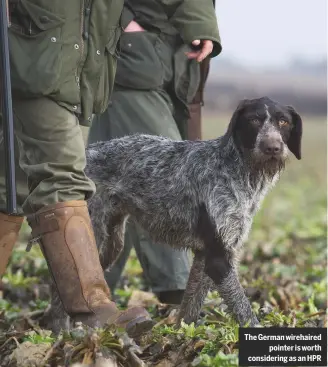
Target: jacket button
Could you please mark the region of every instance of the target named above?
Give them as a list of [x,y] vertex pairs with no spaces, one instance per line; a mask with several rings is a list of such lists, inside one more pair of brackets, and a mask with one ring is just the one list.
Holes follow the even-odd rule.
[[57,41],[56,37],[51,37],[51,42],[56,42]]
[[79,49],[79,45],[77,44],[75,44],[74,47],[77,51]]
[[41,23],[48,23],[50,21],[49,17],[44,15],[45,16],[40,16],[39,19]]
[[96,53],[98,55],[102,54],[101,53],[100,50],[97,50]]
[[77,106],[75,104],[73,107],[73,110],[77,110]]

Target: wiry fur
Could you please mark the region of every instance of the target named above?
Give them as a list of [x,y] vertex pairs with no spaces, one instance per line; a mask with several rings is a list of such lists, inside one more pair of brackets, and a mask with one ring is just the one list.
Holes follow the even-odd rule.
[[[296,156],[300,159],[301,119],[292,107],[282,106],[265,97],[255,100],[245,100],[238,107],[232,118],[227,133],[223,136],[209,141],[175,141],[161,137],[142,135],[136,135],[90,145],[86,151],[87,159],[86,174],[96,183],[97,193],[89,201],[89,208],[103,268],[111,267],[122,249],[125,223],[129,216],[145,229],[156,243],[166,243],[176,248],[192,249],[195,253],[194,261],[180,311],[180,319],[190,322],[197,320],[204,299],[210,287],[215,286],[241,325],[249,321],[253,325],[258,323],[238,279],[238,253],[250,230],[253,217],[266,193],[277,180],[286,160],[289,147]],[[274,157],[263,152],[273,144],[272,140],[280,150]],[[288,127],[280,128],[278,121],[283,119],[289,123]]]

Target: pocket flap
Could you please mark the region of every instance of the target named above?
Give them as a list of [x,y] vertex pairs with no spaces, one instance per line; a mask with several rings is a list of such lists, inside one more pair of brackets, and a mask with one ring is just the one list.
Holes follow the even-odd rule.
[[63,24],[64,24],[64,19],[45,9],[33,3],[28,0],[20,0],[19,5],[22,9],[31,19],[40,30],[45,31],[50,29],[55,28]]

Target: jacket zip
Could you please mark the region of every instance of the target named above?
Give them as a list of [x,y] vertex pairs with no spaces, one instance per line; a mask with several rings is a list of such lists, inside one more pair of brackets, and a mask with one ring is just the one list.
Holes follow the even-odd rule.
[[81,15],[81,24],[80,28],[81,46],[81,62],[83,58],[84,48],[83,34],[85,19],[85,2],[86,1],[82,0]]

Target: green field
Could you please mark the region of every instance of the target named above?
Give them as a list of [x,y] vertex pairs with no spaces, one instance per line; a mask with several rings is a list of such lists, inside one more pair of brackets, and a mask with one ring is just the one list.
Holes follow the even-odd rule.
[[[326,246],[327,234],[327,132],[326,119],[303,118],[304,128],[302,160],[290,159],[282,178],[265,200],[262,208],[257,215],[249,238],[245,246],[240,269],[240,277],[263,326],[327,326],[327,250]],[[48,294],[45,285],[48,275],[44,261],[37,246],[28,254],[24,252],[24,232],[21,246],[16,249],[8,272],[4,279],[5,287],[5,298],[0,303],[4,311],[0,316],[0,366],[9,365],[8,356],[14,351],[16,359],[22,358],[23,363],[33,358],[37,361],[35,365],[64,365],[65,357],[68,364],[74,361],[84,362],[86,366],[94,360],[97,351],[102,350],[117,356],[119,366],[150,366],[169,367],[178,366],[238,366],[238,327],[232,318],[225,312],[218,294],[210,293],[204,307],[204,316],[198,325],[181,325],[180,329],[173,329],[175,310],[166,305],[159,305],[154,301],[147,301],[148,308],[158,323],[151,333],[137,342],[141,348],[138,353],[131,348],[123,348],[119,341],[120,333],[109,329],[98,332],[96,337],[86,333],[84,337],[75,333],[66,336],[62,341],[55,344],[56,338],[38,328],[37,322],[48,302]],[[119,304],[125,307],[131,295],[136,297],[138,289],[148,290],[142,278],[142,271],[133,253],[124,274],[124,285],[116,293]],[[212,138],[224,134],[229,117],[204,116],[204,138]],[[127,364],[127,355],[135,360],[135,364]],[[9,366],[16,366],[15,361]],[[17,364],[24,367],[28,364]],[[141,300],[145,301],[142,293]]]

